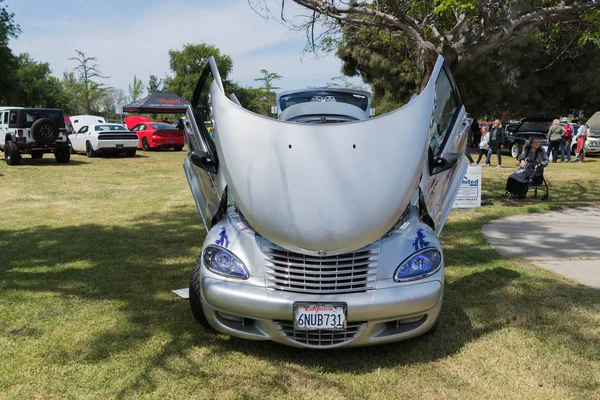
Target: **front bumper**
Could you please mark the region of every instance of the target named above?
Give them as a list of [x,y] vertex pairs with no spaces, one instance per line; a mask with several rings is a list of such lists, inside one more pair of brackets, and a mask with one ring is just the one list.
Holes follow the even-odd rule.
[[[291,346],[313,348],[326,348],[360,346],[388,343],[411,338],[425,333],[431,329],[436,322],[442,306],[444,285],[443,267],[435,274],[422,280],[398,285],[397,287],[371,290],[363,292],[331,295],[318,295],[287,292],[223,280],[205,275],[202,281],[202,303],[204,312],[211,326],[218,331],[241,338],[256,340],[270,340]],[[348,328],[343,331],[306,331],[293,329],[293,306],[295,302],[316,303],[346,303]],[[235,321],[227,316],[243,317],[241,321]]]

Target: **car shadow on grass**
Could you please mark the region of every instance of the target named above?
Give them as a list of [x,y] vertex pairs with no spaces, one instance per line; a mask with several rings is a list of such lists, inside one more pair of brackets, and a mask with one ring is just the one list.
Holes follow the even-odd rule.
[[69,163],[60,164],[56,162],[56,161],[52,155],[48,155],[47,157],[40,159],[33,159],[29,156],[25,156],[22,158],[17,166],[12,166],[17,168],[20,166],[43,166],[47,167],[51,166],[60,167],[76,166],[78,165],[89,164],[89,162],[78,160],[71,158]]
[[[321,373],[369,374],[376,369],[431,362],[455,355],[468,344],[489,333],[509,327],[527,330],[542,340],[567,346],[581,357],[592,359],[600,356],[596,341],[581,331],[588,321],[579,313],[571,313],[574,307],[596,310],[600,301],[599,292],[560,280],[537,275],[503,259],[486,244],[481,233],[482,219],[448,222],[443,239],[448,279],[440,327],[435,334],[397,343],[373,347],[325,351],[302,350],[266,342],[253,342],[228,337],[198,326],[193,319],[188,303],[169,293],[172,289],[185,287],[204,235],[196,212],[189,208],[175,213],[151,215],[128,226],[116,226],[93,224],[59,227],[40,226],[28,229],[0,230],[0,243],[12,243],[0,253],[0,293],[35,305],[38,300],[36,293],[54,293],[66,299],[76,298],[90,302],[112,302],[126,321],[107,327],[83,344],[47,346],[44,355],[48,363],[66,365],[76,359],[94,365],[121,354],[135,352],[160,336],[162,341],[160,349],[144,360],[143,367],[132,384],[119,389],[117,397],[150,392],[157,388],[156,374],[196,376],[204,382],[206,390],[224,379],[218,367],[220,361],[243,355],[273,368],[244,369],[240,372],[232,371],[233,379],[258,381],[262,397],[293,394],[290,383],[299,376],[319,380],[349,397],[354,396],[350,389]],[[10,321],[0,328],[0,336],[12,338],[21,331],[41,332],[35,318],[28,327],[14,326]],[[62,315],[53,315],[53,303],[37,304],[49,318],[55,318],[57,326],[62,323]],[[499,216],[486,215],[483,220],[491,220]],[[198,359],[197,352],[210,355]],[[565,315],[569,315],[569,324],[565,324]],[[84,319],[80,329],[86,329]]]

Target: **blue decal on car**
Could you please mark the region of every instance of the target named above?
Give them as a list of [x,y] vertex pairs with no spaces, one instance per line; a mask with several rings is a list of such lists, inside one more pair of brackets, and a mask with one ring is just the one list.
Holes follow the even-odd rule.
[[430,242],[425,240],[426,236],[423,229],[417,229],[417,234],[413,242],[413,244],[415,251],[417,251],[422,248],[429,246]]
[[229,239],[225,227],[223,227],[220,232],[219,235],[219,239],[218,239],[214,242],[219,245],[223,246],[227,248],[229,245]]

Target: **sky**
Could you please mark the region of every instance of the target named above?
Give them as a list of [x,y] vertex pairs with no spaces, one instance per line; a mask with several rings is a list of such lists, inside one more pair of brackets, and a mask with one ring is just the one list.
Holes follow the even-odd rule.
[[[273,18],[265,19],[250,7],[247,0],[5,0],[4,3],[15,16],[15,22],[20,25],[22,32],[17,39],[12,39],[10,45],[15,54],[27,52],[38,62],[48,62],[55,76],[61,77],[64,72],[72,70],[76,62],[67,58],[76,56],[75,50],[79,50],[98,59],[99,70],[110,78],[104,81],[106,85],[127,91],[134,75],[146,83],[151,73],[161,78],[170,73],[168,51],[180,49],[187,43],[205,43],[214,45],[233,58],[233,71],[229,77],[243,85],[259,85],[253,80],[260,76],[261,68],[280,74],[284,78],[275,85],[284,90],[325,85],[332,77],[341,75],[341,61],[332,54],[319,58],[309,53],[303,53],[307,40],[305,32],[292,31]],[[286,19],[298,22],[303,10],[288,0],[286,7]],[[273,10],[278,10],[279,0],[267,0]],[[352,82],[361,83],[357,77]]]

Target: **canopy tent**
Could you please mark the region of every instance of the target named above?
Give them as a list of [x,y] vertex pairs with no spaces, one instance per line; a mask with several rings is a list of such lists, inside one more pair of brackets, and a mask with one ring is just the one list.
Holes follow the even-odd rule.
[[183,114],[187,112],[187,107],[190,103],[186,100],[171,92],[165,92],[155,91],[150,96],[123,107],[123,112],[132,113],[146,113],[150,114],[175,113]]

